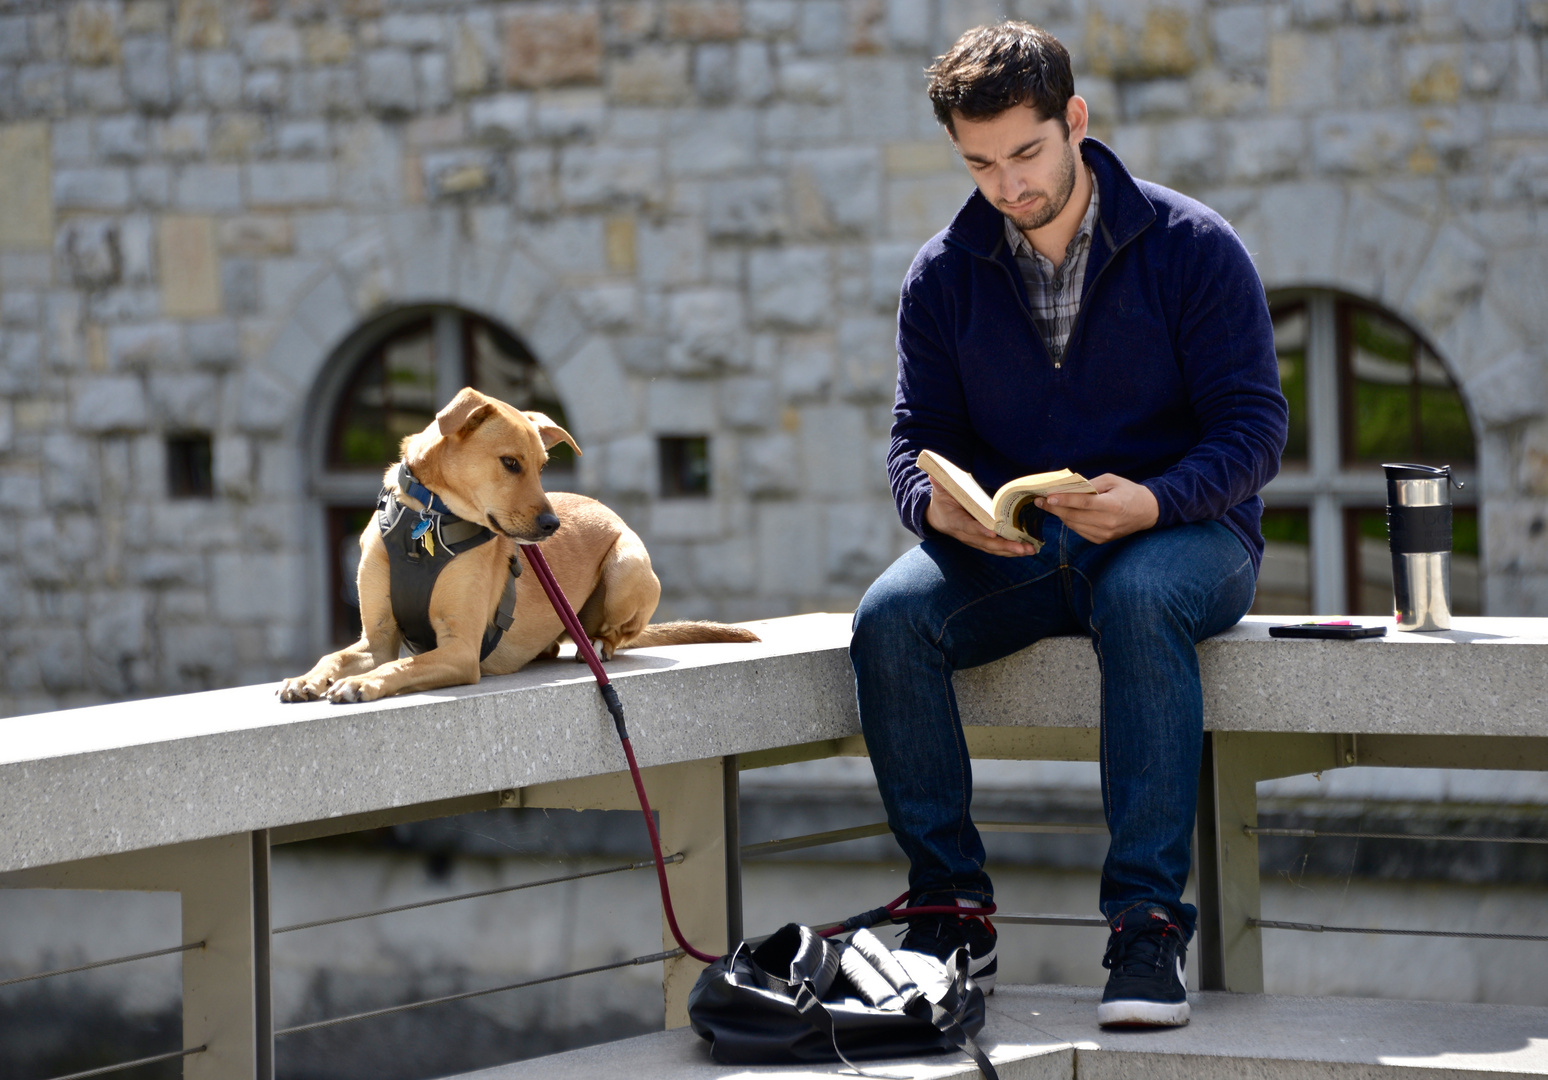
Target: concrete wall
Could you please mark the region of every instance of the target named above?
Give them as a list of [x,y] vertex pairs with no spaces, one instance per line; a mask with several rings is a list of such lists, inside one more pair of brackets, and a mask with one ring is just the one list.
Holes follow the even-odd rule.
[[[92,700],[266,679],[306,667],[319,650],[327,554],[308,478],[309,396],[339,341],[374,314],[404,303],[450,303],[500,320],[522,336],[558,385],[584,449],[580,484],[624,511],[652,547],[671,614],[739,617],[848,606],[909,539],[895,523],[882,471],[893,379],[892,326],[897,285],[917,245],[945,224],[970,187],[926,107],[920,69],[963,29],[1006,12],[975,0],[687,0],[492,4],[397,0],[93,0],[0,2],[0,504],[12,509],[0,522],[0,708],[13,714]],[[1269,287],[1324,285],[1378,300],[1430,335],[1469,397],[1480,440],[1489,611],[1548,614],[1548,223],[1548,111],[1543,100],[1544,0],[1323,0],[1215,5],[1198,0],[1019,0],[1011,13],[1046,24],[1070,46],[1096,125],[1138,173],[1200,195],[1239,227]],[[656,498],[655,434],[711,433],[715,497],[706,501]],[[164,435],[188,428],[212,432],[217,493],[213,501],[165,498]]]

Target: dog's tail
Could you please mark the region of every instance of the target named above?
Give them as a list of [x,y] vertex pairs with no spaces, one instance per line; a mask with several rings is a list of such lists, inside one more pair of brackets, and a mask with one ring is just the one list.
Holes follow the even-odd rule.
[[623,644],[621,648],[632,648],[668,645],[737,642],[741,643],[760,642],[760,638],[750,630],[725,624],[705,621],[676,621],[664,623],[646,625],[638,635]]

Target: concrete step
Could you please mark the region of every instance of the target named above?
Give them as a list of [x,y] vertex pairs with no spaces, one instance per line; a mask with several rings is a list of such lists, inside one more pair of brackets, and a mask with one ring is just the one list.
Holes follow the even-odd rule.
[[[1548,1008],[1319,997],[1307,998],[1205,992],[1192,995],[1192,1022],[1185,1028],[1153,1032],[1107,1032],[1095,1025],[1095,1010],[1101,992],[1094,988],[1043,985],[1001,987],[989,999],[988,1021],[980,1040],[1005,1080],[1321,1080],[1465,1080],[1548,1077]],[[855,1075],[837,1066],[770,1067],[720,1066],[710,1059],[707,1044],[688,1029],[678,1029],[467,1074],[457,1080],[716,1080],[768,1075],[791,1079]],[[970,1080],[981,1075],[975,1067],[957,1055],[861,1064],[867,1073],[896,1080]]]

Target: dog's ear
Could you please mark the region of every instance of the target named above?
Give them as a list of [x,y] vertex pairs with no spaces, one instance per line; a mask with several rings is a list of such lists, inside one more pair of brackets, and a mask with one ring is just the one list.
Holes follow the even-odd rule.
[[528,410],[526,417],[533,422],[539,433],[546,450],[561,442],[567,443],[575,452],[579,456],[582,452],[572,436],[565,430],[543,413]]
[[438,429],[442,436],[449,436],[458,433],[469,434],[495,412],[495,406],[489,398],[471,387],[464,387],[436,417]]

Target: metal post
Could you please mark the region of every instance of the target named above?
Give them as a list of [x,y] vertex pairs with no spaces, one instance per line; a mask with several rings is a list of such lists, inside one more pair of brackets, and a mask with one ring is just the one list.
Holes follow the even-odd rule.
[[1205,731],[1198,786],[1198,799],[1194,850],[1198,909],[1197,936],[1198,940],[1199,988],[1203,990],[1225,990],[1224,954],[1222,944],[1223,917],[1220,892],[1219,827],[1215,780],[1213,732]]
[[726,755],[723,760],[723,796],[727,921],[727,952],[734,950],[744,939],[742,889],[739,776],[737,755]]
[[272,942],[271,893],[271,851],[269,830],[265,829],[252,832],[253,878],[255,1029],[255,1080],[274,1080],[271,946]]

